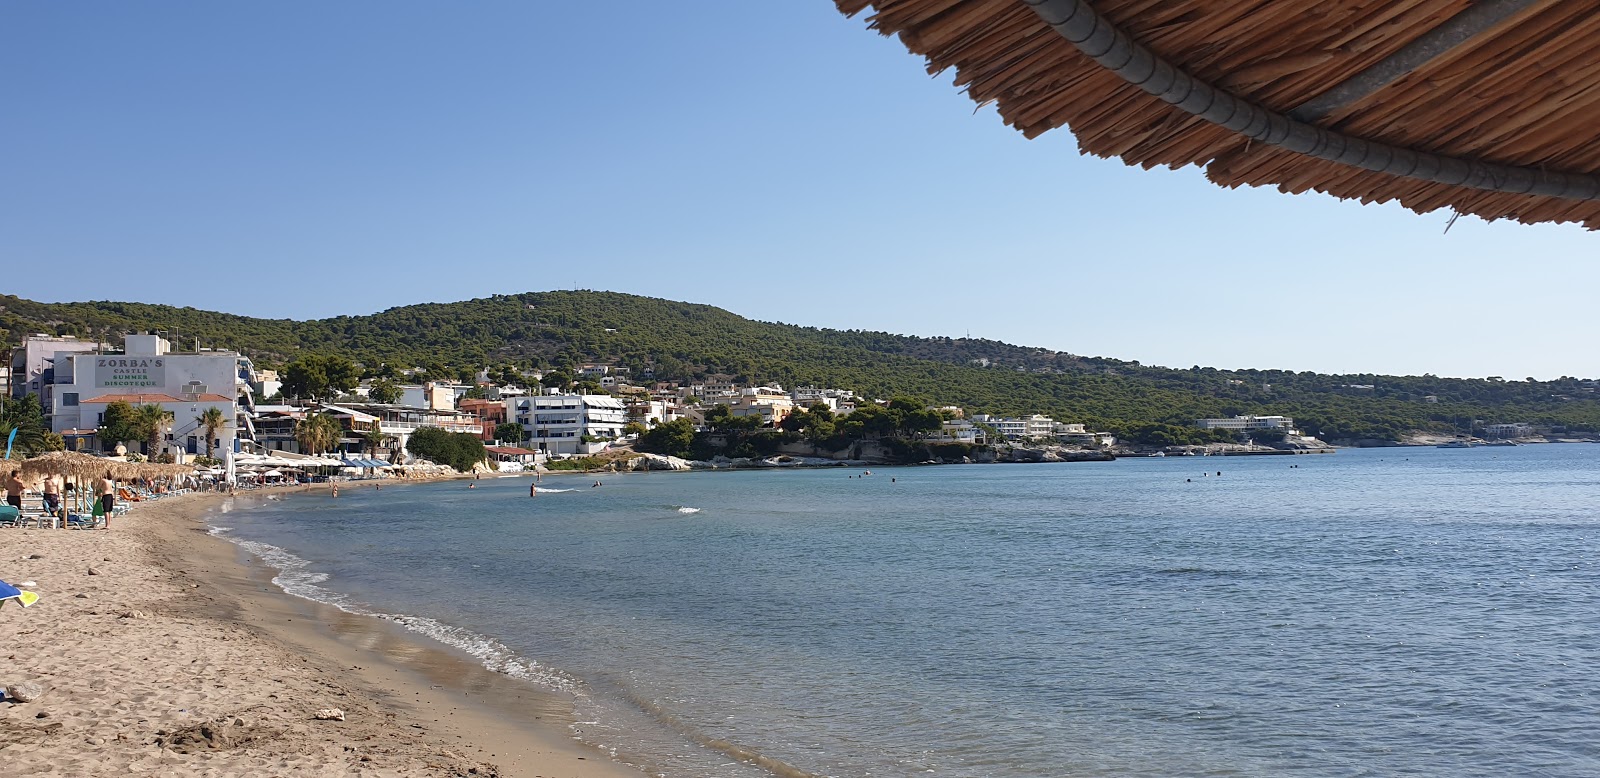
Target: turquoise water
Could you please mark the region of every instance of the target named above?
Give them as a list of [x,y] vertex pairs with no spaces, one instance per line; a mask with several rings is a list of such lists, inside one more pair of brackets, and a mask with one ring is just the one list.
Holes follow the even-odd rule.
[[988,465],[845,470],[632,475],[545,477],[546,492],[530,500],[525,477],[461,482],[240,503],[216,522],[284,570],[288,590],[362,612],[385,613],[483,658],[489,666],[578,696],[582,737],[665,776],[763,776],[773,769],[828,776],[1123,776],[1600,775],[1600,444],[1508,448],[1347,450],[1331,456],[1148,459],[1053,465]]

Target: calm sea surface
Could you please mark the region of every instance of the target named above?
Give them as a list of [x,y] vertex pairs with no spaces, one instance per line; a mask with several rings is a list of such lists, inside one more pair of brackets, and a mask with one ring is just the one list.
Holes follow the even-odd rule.
[[773,769],[825,776],[1185,776],[1600,775],[1600,444],[1505,448],[1348,450],[1332,456],[1140,459],[1101,463],[883,468],[862,479],[854,469],[637,475],[544,477],[548,491],[530,500],[527,477],[461,482],[245,502],[215,519],[230,537],[286,569],[279,580],[289,591],[360,612],[386,614],[481,657],[493,668],[578,695],[581,736],[670,778],[763,776]]

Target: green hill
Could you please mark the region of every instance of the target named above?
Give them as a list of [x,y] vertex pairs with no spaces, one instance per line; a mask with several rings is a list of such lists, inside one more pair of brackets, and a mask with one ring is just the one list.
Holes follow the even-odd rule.
[[1570,378],[1544,382],[1441,378],[1432,376],[1333,375],[1266,370],[1173,369],[975,339],[923,338],[856,330],[843,331],[752,321],[715,307],[607,292],[558,291],[502,295],[463,302],[404,306],[369,315],[303,321],[260,319],[189,308],[118,302],[40,303],[0,294],[0,342],[10,346],[31,332],[106,338],[115,345],[124,332],[164,329],[174,342],[236,349],[269,367],[312,353],[343,354],[367,366],[426,367],[439,370],[505,365],[558,366],[607,361],[670,380],[726,378],[741,382],[776,381],[788,386],[811,384],[848,388],[876,397],[907,394],[980,412],[1007,414],[1041,413],[1135,436],[1147,425],[1187,425],[1193,418],[1250,413],[1280,413],[1294,416],[1306,430],[1327,437],[1395,437],[1409,430],[1466,431],[1475,423],[1526,421],[1586,432],[1600,431],[1600,399],[1593,382]]

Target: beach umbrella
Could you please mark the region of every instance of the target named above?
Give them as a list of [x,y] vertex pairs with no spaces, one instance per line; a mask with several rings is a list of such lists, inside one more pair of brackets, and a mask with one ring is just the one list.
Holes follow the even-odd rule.
[[266,477],[281,477],[283,474],[283,472],[277,469],[273,469],[260,474]]
[[26,607],[32,605],[38,598],[38,593],[22,590],[3,581],[0,581],[0,608],[8,601],[15,600],[22,606]]

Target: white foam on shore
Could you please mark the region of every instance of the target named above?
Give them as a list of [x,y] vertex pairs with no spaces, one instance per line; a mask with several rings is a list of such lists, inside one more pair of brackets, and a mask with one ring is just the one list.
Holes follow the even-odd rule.
[[211,526],[207,533],[233,543],[279,571],[271,581],[288,594],[334,607],[342,611],[386,620],[463,652],[479,660],[487,669],[529,682],[549,690],[562,692],[578,697],[584,696],[581,682],[533,660],[519,656],[516,652],[493,638],[425,617],[380,612],[363,607],[347,596],[318,585],[330,579],[329,574],[311,571],[309,561],[273,545],[231,536],[231,527]]

